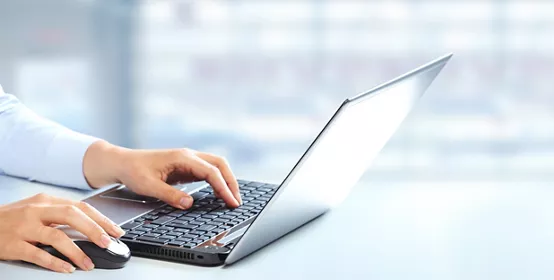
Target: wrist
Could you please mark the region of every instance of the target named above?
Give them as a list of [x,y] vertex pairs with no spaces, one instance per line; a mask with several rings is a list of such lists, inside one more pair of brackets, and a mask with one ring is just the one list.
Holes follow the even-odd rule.
[[128,150],[128,149],[111,144],[108,141],[100,140],[95,142],[88,148],[83,160],[83,172],[86,180],[91,187],[95,189],[112,184],[120,183],[119,176],[123,171],[125,154]]

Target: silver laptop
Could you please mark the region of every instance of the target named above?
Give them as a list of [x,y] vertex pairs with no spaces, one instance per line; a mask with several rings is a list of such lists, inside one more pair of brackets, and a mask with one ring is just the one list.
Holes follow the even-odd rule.
[[159,200],[134,194],[121,185],[103,190],[85,200],[124,228],[127,234],[120,239],[129,246],[133,255],[206,266],[230,265],[258,250],[277,239],[323,214],[344,200],[378,154],[392,136],[416,103],[453,55],[448,54],[364,93],[345,100],[280,185],[239,179],[244,204],[236,209],[227,208],[221,200],[215,197],[210,186],[204,183],[173,186],[193,195],[195,201],[194,206],[186,210],[175,209]]

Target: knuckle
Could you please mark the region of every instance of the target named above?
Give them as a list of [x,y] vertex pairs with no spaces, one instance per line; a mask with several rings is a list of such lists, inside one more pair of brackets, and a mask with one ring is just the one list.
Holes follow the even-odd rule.
[[35,195],[31,198],[31,201],[38,203],[45,203],[51,200],[50,196],[44,193],[40,193]]
[[49,235],[52,240],[52,241],[59,242],[64,240],[64,239],[68,237],[61,231],[57,229],[53,229],[52,232],[51,230]]
[[72,205],[65,205],[67,206],[63,206],[63,212],[68,216],[73,216],[77,214],[78,210],[78,208],[76,206]]
[[172,150],[168,153],[170,153],[170,158],[175,161],[181,160],[186,154],[184,151],[180,150]]
[[214,166],[209,166],[207,172],[209,176],[214,176],[218,174],[219,173],[219,169]]
[[179,150],[176,150],[185,155],[193,155],[194,153],[195,152],[191,149],[187,148],[183,148]]
[[220,164],[224,166],[228,166],[229,164],[228,160],[224,157],[218,157],[217,160]]
[[112,225],[114,224],[108,217],[104,216],[101,218],[101,222],[106,225]]
[[78,208],[84,211],[91,210],[94,208],[89,204],[87,202],[81,201],[77,203],[77,208]]

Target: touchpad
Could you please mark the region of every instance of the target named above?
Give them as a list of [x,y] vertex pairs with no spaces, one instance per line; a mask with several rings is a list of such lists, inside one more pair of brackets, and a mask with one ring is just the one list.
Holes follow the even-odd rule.
[[160,201],[159,199],[147,196],[140,195],[133,192],[124,186],[120,186],[120,187],[114,189],[106,193],[101,194],[100,196],[104,198],[129,201],[143,203],[147,204],[148,203],[155,203]]

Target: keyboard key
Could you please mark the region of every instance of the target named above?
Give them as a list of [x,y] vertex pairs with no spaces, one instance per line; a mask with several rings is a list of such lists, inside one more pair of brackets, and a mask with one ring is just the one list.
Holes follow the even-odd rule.
[[196,240],[192,240],[191,243],[193,243],[197,245],[199,245],[205,242],[205,240],[199,239],[194,239]]
[[176,238],[175,236],[167,235],[163,235],[158,237],[160,239],[165,239],[172,240]]
[[143,227],[138,227],[140,228],[135,228],[135,232],[136,231],[148,232],[152,230],[151,228]]
[[222,208],[218,209],[217,209],[210,212],[210,214],[215,215],[223,215],[231,210],[229,209],[225,209],[227,208],[221,209]]
[[165,239],[161,239],[149,237],[143,236],[139,237],[138,236],[137,240],[149,242],[154,243],[160,244],[164,244],[169,240]]
[[198,230],[194,230],[188,233],[188,234],[192,235],[196,235],[199,236],[204,234],[205,232],[206,231]]
[[123,228],[121,229],[127,230],[131,230],[139,227],[143,224],[142,223],[132,222],[128,223],[127,223],[121,226]]
[[176,224],[172,223],[174,224],[169,224],[173,227],[178,228],[191,230],[197,227],[198,227],[198,225],[188,224],[182,225],[184,224]]
[[249,204],[254,205],[264,205],[268,202],[262,200],[256,199],[257,200],[250,201]]
[[218,218],[222,219],[226,219],[230,220],[234,218],[234,215],[223,215]]
[[255,182],[251,182],[246,185],[250,187],[258,188],[264,185],[263,183]]
[[239,223],[240,222],[230,221],[226,223],[225,224],[232,227],[238,225]]
[[216,226],[216,227],[221,225],[225,223],[223,222],[218,222],[212,221],[214,222],[210,222],[205,225],[212,225]]
[[199,227],[195,229],[197,230],[208,231],[209,231],[216,228],[216,226],[214,225],[210,225],[206,224]]
[[140,235],[141,235],[147,232],[142,231],[135,230],[127,232],[127,234]]
[[179,241],[173,240],[175,241],[172,241],[166,244],[168,245],[177,246],[181,246],[181,245],[186,243],[186,241]]
[[202,236],[207,240],[209,240],[216,236],[217,234],[213,232],[208,232]]
[[221,228],[217,228],[211,231],[211,232],[215,234],[219,234],[225,231],[226,230]]
[[175,241],[188,242],[194,239],[195,238],[188,238],[180,237],[174,240]]
[[151,228],[153,229],[159,227],[158,225],[152,224],[147,224],[142,227]]
[[158,211],[160,212],[158,213],[167,214],[172,212],[172,210],[166,209],[162,209]]
[[151,231],[151,233],[162,234],[164,234],[168,231],[164,230],[154,229],[156,230]]
[[175,212],[167,214],[167,216],[174,217],[174,218],[178,218],[184,215],[185,214],[176,213]]
[[138,218],[133,221],[135,222],[141,222],[141,223],[145,221],[145,219],[143,218]]
[[189,213],[184,216],[189,217],[197,218],[201,216],[201,214],[195,213]]
[[166,233],[166,235],[170,235],[176,237],[178,237],[184,234],[183,232],[174,231]]
[[161,235],[162,234],[156,233],[147,233],[142,236],[151,237],[157,237]]
[[189,232],[193,229],[178,228],[177,228],[172,232],[185,233]]
[[168,223],[174,220],[176,218],[174,217],[168,216],[164,216],[162,217],[157,219],[153,221],[152,220],[152,224],[156,224],[161,225]]
[[236,212],[236,209],[231,212],[227,213],[227,216],[231,218],[232,219],[234,219],[235,216],[239,216],[243,214],[240,212]]
[[207,215],[202,215],[201,218],[212,220],[218,217],[217,215],[209,214],[205,214]]
[[176,220],[181,221],[191,221],[195,219],[196,218],[190,217],[183,216],[185,217],[181,217]]
[[165,230],[170,231],[174,229],[173,227],[163,226],[156,228],[159,230]]
[[127,233],[128,234],[126,234],[122,237],[125,237],[127,239],[133,239],[139,236],[139,235]]
[[192,243],[187,243],[180,246],[187,248],[192,248],[196,247],[196,245]]
[[195,202],[196,201],[197,201],[203,198],[208,195],[208,193],[202,192],[197,192],[191,195]]
[[205,223],[203,222],[198,221],[194,220],[196,221],[190,221],[189,224],[194,225],[201,225]]
[[185,234],[183,235],[178,239],[188,238],[191,239],[194,239],[198,237],[198,235],[190,234]]
[[199,219],[194,220],[196,221],[206,223],[211,221],[211,219],[197,218]]
[[222,217],[214,219],[211,223],[223,223],[228,221],[231,219],[224,218],[220,218]]

